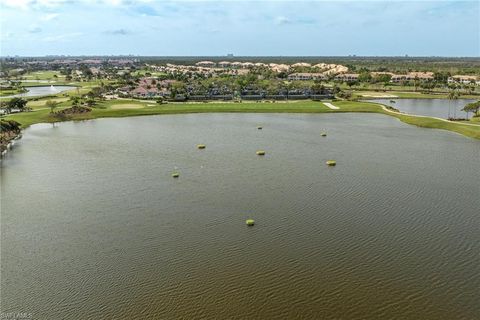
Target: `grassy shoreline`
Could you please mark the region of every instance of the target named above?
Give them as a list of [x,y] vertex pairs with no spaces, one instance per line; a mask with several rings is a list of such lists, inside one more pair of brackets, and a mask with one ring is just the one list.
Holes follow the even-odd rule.
[[[100,118],[128,117],[134,116],[171,114],[206,113],[220,113],[224,112],[233,113],[339,113],[351,112],[384,114],[395,117],[405,123],[421,127],[447,130],[455,132],[471,138],[480,139],[480,125],[473,125],[479,122],[471,122],[467,124],[454,122],[435,118],[398,113],[386,110],[382,104],[359,101],[334,101],[334,105],[341,109],[335,110],[330,109],[321,102],[315,101],[299,101],[268,103],[245,102],[241,103],[226,102],[216,103],[172,103],[160,105],[156,104],[151,101],[141,102],[134,100],[110,100],[98,104],[90,113],[71,116],[65,121],[86,120]],[[3,118],[18,121],[24,129],[35,123],[49,123],[62,121],[50,114],[50,110],[46,108],[38,108],[31,112],[9,115]],[[67,107],[68,103],[64,101],[58,110]],[[133,106],[130,108],[118,108],[118,106]]]

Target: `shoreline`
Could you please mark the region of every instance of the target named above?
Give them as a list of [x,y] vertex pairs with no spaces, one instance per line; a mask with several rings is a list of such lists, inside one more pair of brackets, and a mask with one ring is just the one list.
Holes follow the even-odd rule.
[[108,106],[99,105],[90,112],[82,114],[76,114],[63,119],[54,118],[50,115],[48,110],[44,109],[26,113],[4,116],[4,120],[15,120],[21,124],[22,130],[33,124],[97,119],[98,118],[108,118],[152,115],[175,114],[214,113],[304,113],[377,113],[395,117],[405,123],[420,127],[446,130],[458,133],[464,136],[480,140],[480,124],[468,123],[461,123],[439,118],[397,112],[387,109],[385,105],[375,102],[357,101],[337,100],[339,101],[329,101],[340,109],[331,109],[323,105],[323,102],[311,101],[306,101],[286,103],[228,103],[179,103],[149,106],[143,108],[121,109],[108,108]]
[[416,117],[421,118],[428,118],[446,122],[451,123],[465,125],[469,126],[480,127],[480,124],[468,123],[468,121],[462,122],[457,121],[453,121],[446,119],[438,117],[434,117],[421,115],[411,114],[399,111],[395,111],[388,108],[389,106],[379,103],[377,104],[380,104],[385,111],[391,113],[399,115],[403,115]]
[[[18,131],[20,132],[7,131],[9,132],[3,132],[2,135],[0,145],[0,159],[4,157],[13,147],[15,144],[16,140],[17,140],[21,139],[23,134],[23,130]],[[8,136],[5,138],[4,134]]]

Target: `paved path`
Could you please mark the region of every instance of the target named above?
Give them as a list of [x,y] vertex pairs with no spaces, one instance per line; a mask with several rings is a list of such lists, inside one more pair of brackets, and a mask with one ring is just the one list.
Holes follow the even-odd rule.
[[333,104],[326,102],[322,104],[324,104],[324,105],[331,109],[336,110],[341,109],[338,107],[333,105]]

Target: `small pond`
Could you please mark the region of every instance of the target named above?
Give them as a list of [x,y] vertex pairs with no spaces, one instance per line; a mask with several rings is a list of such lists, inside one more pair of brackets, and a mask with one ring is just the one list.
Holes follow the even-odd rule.
[[379,103],[396,108],[402,112],[411,114],[435,117],[447,119],[451,117],[456,118],[469,118],[473,115],[471,113],[467,115],[467,113],[461,110],[466,104],[476,101],[469,99],[459,99],[455,100],[441,99],[377,99],[369,101]]
[[24,97],[44,96],[56,94],[70,90],[72,90],[76,88],[75,86],[69,86],[59,85],[57,86],[51,85],[47,86],[39,86],[27,87],[28,92],[8,96],[4,96],[3,98]]

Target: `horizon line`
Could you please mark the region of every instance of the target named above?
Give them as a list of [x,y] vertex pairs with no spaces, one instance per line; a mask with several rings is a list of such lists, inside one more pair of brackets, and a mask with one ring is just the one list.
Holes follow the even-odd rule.
[[60,57],[152,57],[175,58],[194,58],[201,57],[224,58],[295,58],[299,57],[310,58],[475,58],[480,59],[480,56],[453,56],[431,55],[234,55],[230,56],[226,55],[149,55],[127,54],[81,54],[77,55],[63,54],[56,54],[54,55],[0,55],[0,59],[7,58],[37,58]]

